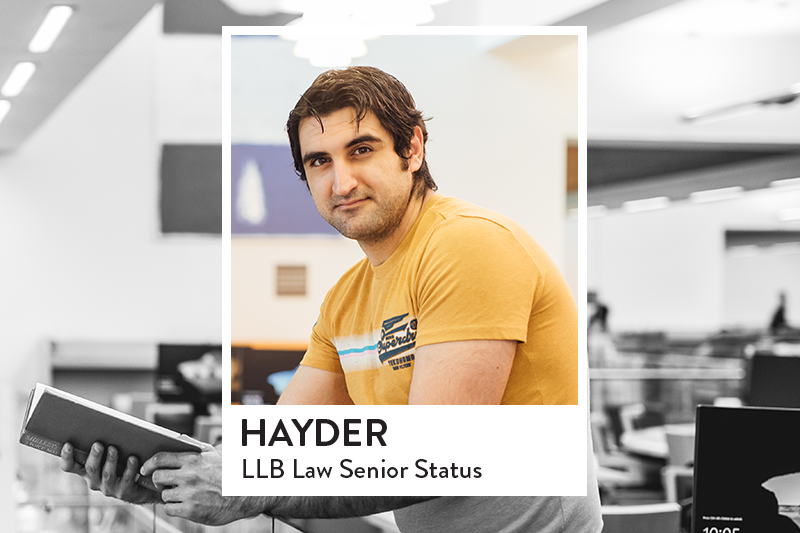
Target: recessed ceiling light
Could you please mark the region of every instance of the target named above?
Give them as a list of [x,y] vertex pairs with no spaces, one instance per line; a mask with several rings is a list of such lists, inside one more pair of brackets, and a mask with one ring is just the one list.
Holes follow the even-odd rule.
[[701,203],[725,200],[736,198],[742,196],[744,189],[740,186],[733,186],[735,187],[730,187],[708,190],[692,192],[689,196],[689,201],[695,203]]
[[[280,12],[302,14],[300,18],[293,20],[286,25],[287,31],[281,36],[285,39],[297,41],[293,51],[295,56],[308,59],[312,66],[326,68],[349,66],[353,58],[362,57],[367,53],[367,47],[364,41],[377,37],[372,29],[377,26],[411,26],[430,23],[436,16],[431,6],[445,2],[448,0],[383,0],[379,2],[370,2],[362,0],[342,0],[335,2],[324,0],[279,0]],[[353,31],[348,35],[327,35],[313,30],[324,26],[341,26]],[[248,3],[259,0],[222,0],[226,2]],[[310,27],[311,31],[302,31]]]
[[783,179],[770,182],[770,187],[789,188],[800,188],[800,176],[795,178]]
[[0,90],[3,96],[10,97],[17,96],[25,86],[35,71],[36,68],[33,62],[20,62],[13,68],[8,78]]
[[653,210],[662,209],[668,207],[670,203],[669,197],[661,196],[659,197],[623,202],[622,207],[623,211],[629,213],[633,213]]
[[5,100],[0,100],[0,122],[2,122],[5,117],[10,109],[11,105],[9,101]]
[[800,207],[793,208],[789,208],[780,210],[777,215],[778,219],[785,222],[790,221],[796,221],[800,220]]
[[35,53],[41,53],[49,50],[71,16],[73,12],[73,8],[65,5],[61,5],[51,7],[41,25],[35,34],[29,45],[29,51]]

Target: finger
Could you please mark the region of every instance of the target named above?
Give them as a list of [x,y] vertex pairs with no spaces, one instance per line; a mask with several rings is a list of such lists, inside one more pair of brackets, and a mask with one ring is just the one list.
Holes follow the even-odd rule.
[[152,473],[151,478],[154,484],[162,491],[165,487],[175,487],[178,483],[178,475],[177,470],[169,469],[165,469],[163,470],[157,470]]
[[84,466],[86,473],[89,478],[93,488],[99,487],[100,482],[101,462],[104,449],[103,445],[97,442],[92,445],[92,446]]
[[159,469],[172,468],[180,468],[184,462],[182,456],[187,454],[182,454],[159,452],[144,463],[139,471],[143,475],[150,475],[155,471]]
[[110,445],[107,450],[106,460],[102,467],[102,484],[103,492],[106,492],[106,490],[115,488],[117,481],[117,472],[118,452],[116,448]]
[[204,451],[208,451],[214,448],[214,446],[210,444],[193,438],[182,433],[179,437],[180,439],[191,443],[200,446]]
[[71,444],[65,443],[61,450],[60,459],[60,467],[64,472],[75,473],[82,475],[84,473],[84,469],[79,464],[75,462],[73,455],[73,448]]
[[164,503],[164,511],[166,515],[173,517],[179,517],[183,518],[185,514],[183,511],[183,503]]
[[122,492],[126,492],[132,488],[135,482],[138,471],[138,459],[134,456],[130,456],[127,461],[125,469],[121,478],[119,488]]
[[177,489],[171,488],[166,488],[161,493],[161,498],[164,503],[181,503],[182,500],[179,498]]

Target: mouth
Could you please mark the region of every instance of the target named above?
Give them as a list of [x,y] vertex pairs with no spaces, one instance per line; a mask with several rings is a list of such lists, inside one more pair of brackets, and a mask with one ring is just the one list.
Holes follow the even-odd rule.
[[335,209],[348,209],[358,207],[364,203],[369,199],[365,198],[361,198],[359,199],[355,199],[341,202],[335,205]]

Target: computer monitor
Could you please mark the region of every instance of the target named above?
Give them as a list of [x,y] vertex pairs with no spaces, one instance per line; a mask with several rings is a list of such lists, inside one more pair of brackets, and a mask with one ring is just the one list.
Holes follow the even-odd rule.
[[765,407],[800,408],[800,357],[765,355],[758,354],[752,357],[748,362],[748,389],[745,399],[747,405]]
[[275,404],[297,368],[305,353],[305,347],[274,347],[264,346],[258,347],[232,346],[231,357],[232,378],[231,391],[231,401],[235,404]]
[[692,518],[692,533],[719,533],[800,532],[800,409],[698,406],[697,410]]

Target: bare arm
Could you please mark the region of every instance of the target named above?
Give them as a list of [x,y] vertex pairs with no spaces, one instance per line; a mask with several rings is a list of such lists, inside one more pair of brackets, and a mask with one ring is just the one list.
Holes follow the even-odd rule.
[[288,518],[338,518],[368,515],[400,508],[427,500],[432,497],[365,497],[361,496],[291,497],[223,497],[221,491],[221,455],[218,450],[210,449],[200,454],[186,454],[160,453],[144,463],[142,471],[145,475],[152,474],[154,483],[165,488],[161,494],[165,504],[164,511],[169,515],[208,525],[221,525],[262,514]]
[[501,402],[510,373],[518,341],[494,340],[475,340],[443,343],[417,347],[414,362],[414,368],[409,397],[409,404],[448,404],[452,405],[469,404],[497,405]]
[[348,393],[344,374],[319,369],[307,366],[300,365],[278,401],[278,405],[352,405],[353,403]]
[[202,453],[158,453],[141,466],[142,475],[151,475],[154,482],[163,489],[161,493],[151,491],[135,484],[134,479],[139,470],[137,461],[129,460],[123,475],[118,478],[116,474],[117,450],[110,446],[107,460],[102,463],[103,447],[97,442],[93,447],[85,468],[74,462],[71,447],[67,444],[62,451],[61,464],[63,470],[80,475],[86,479],[91,489],[112,497],[133,503],[164,502],[166,514],[209,525],[220,525],[266,513],[274,516],[290,518],[330,518],[362,516],[400,508],[430,499],[430,497],[241,497],[223,497],[221,488],[222,470],[221,446],[215,448],[207,444]]
[[398,509],[434,498],[433,497],[413,496],[332,496],[328,497],[266,497],[266,514],[287,518],[342,518],[368,515]]

